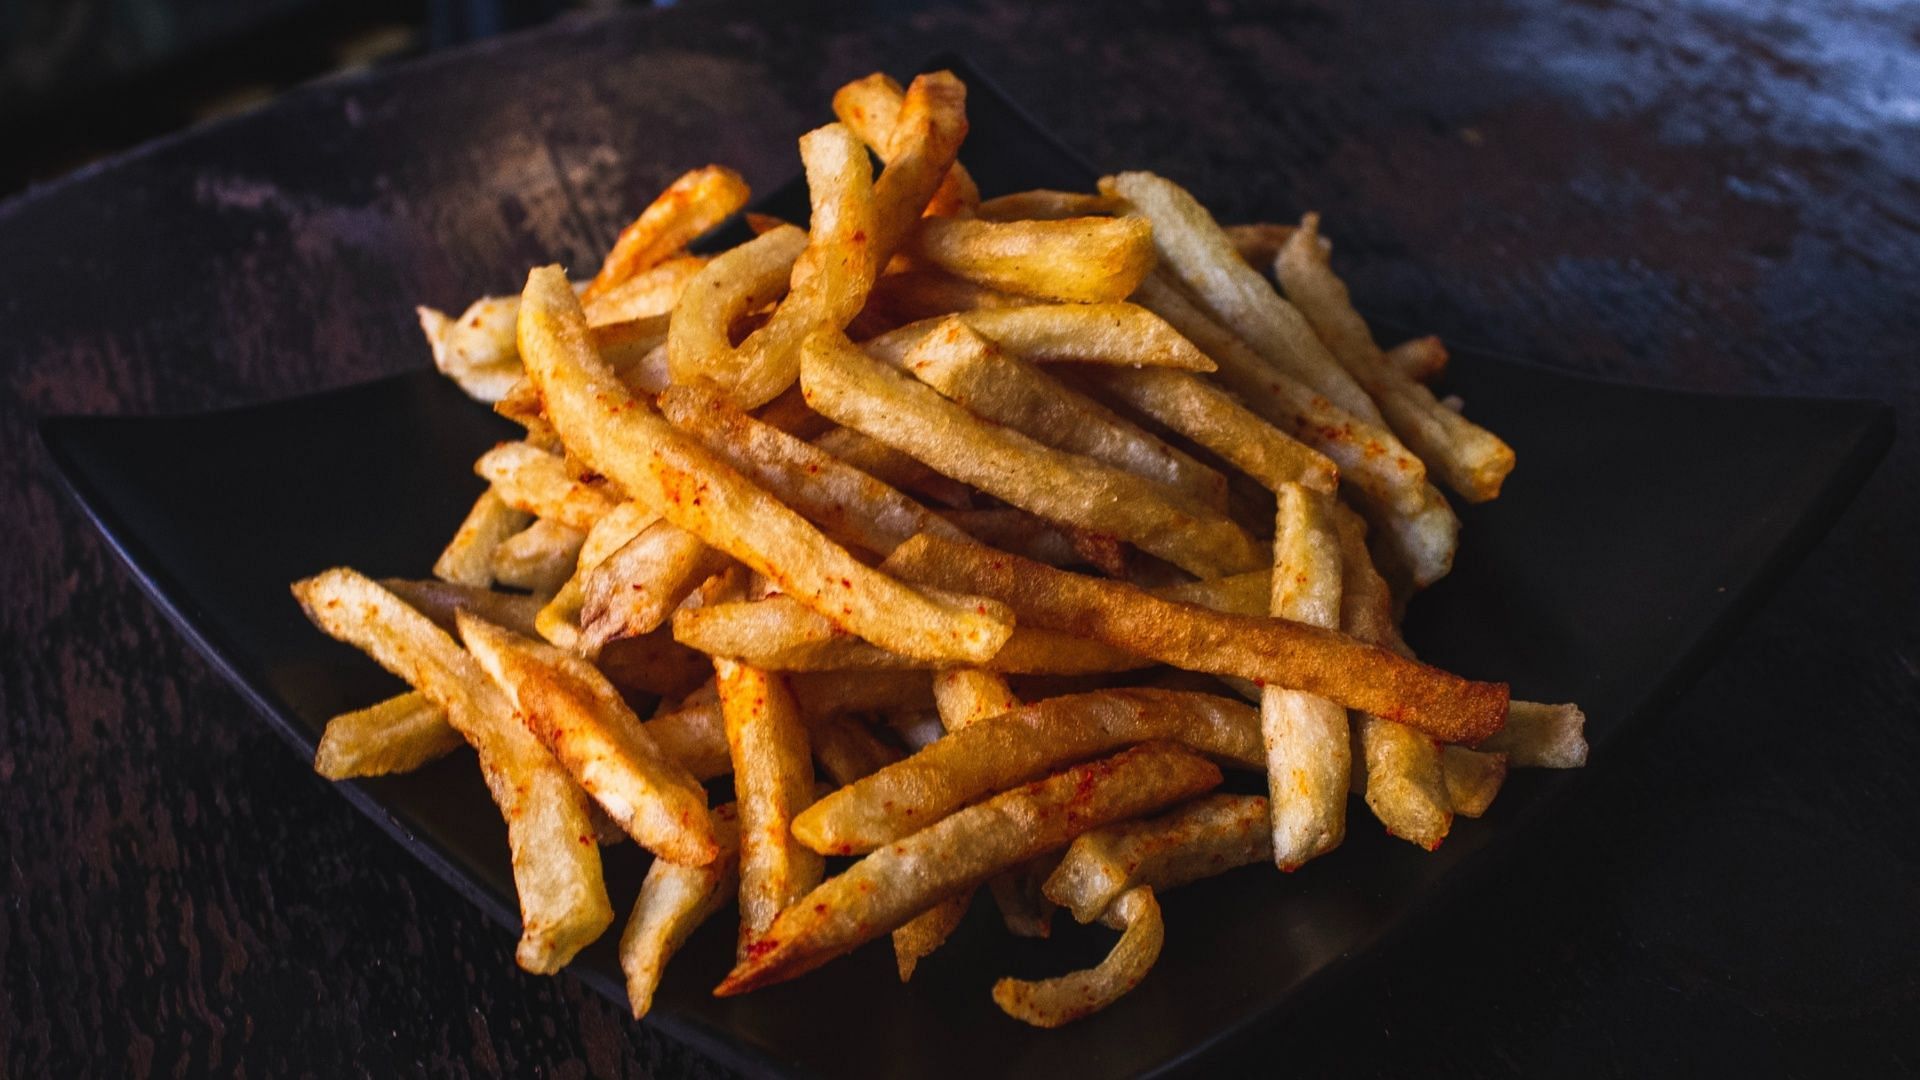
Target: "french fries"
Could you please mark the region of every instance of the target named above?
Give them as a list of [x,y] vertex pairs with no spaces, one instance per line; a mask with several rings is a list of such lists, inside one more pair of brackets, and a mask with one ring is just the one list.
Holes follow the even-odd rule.
[[[293,586],[311,621],[405,680],[407,691],[328,721],[313,766],[336,780],[408,772],[470,743],[506,825],[523,920],[519,964],[553,972],[612,923],[598,849],[628,836],[653,855],[617,950],[636,1018],[650,1011],[668,960],[705,920],[737,899],[736,965],[715,992],[730,996],[796,976],[886,933],[903,982],[954,934],[984,883],[1013,935],[1048,937],[1056,904],[1121,932],[1104,961],[1053,979],[998,979],[990,996],[1013,1021],[1053,1028],[1104,1008],[1147,978],[1167,934],[1158,898],[1191,881],[1257,862],[1292,870],[1340,844],[1352,790],[1389,832],[1431,849],[1459,816],[1487,814],[1510,768],[1584,765],[1584,715],[1576,706],[1510,701],[1504,683],[1471,681],[1417,662],[1398,625],[1411,595],[1450,571],[1461,524],[1436,482],[1474,502],[1498,495],[1514,452],[1425,384],[1445,374],[1447,349],[1429,336],[1382,351],[1330,265],[1318,218],[1222,228],[1192,194],[1153,173],[1117,173],[1092,192],[1029,190],[984,199],[958,158],[967,127],[965,86],[936,71],[904,87],[879,73],[839,88],[831,122],[798,141],[810,207],[806,227],[748,211],[746,243],[696,256],[685,246],[745,207],[746,184],[721,165],[685,173],[624,229],[590,281],[574,285],[557,266],[531,270],[520,296],[484,297],[457,317],[418,309],[437,369],[526,431],[474,463],[487,486],[424,581],[374,581],[334,569]],[[1268,795],[1208,794],[1228,767],[1263,774]],[[705,782],[731,783],[736,801],[708,811]],[[858,858],[829,877],[827,855]]]

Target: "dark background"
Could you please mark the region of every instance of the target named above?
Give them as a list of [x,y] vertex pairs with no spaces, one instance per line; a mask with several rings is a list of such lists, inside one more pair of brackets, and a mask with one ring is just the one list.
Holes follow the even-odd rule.
[[[697,109],[702,122],[662,126],[660,177],[585,178],[641,192],[710,151],[764,182],[792,172],[790,138],[825,115],[826,87],[950,47],[964,52],[1097,164],[1157,168],[1193,185],[1230,221],[1321,210],[1362,308],[1446,337],[1597,374],[1696,388],[1873,397],[1895,405],[1905,431],[1920,419],[1920,10],[1870,1],[1645,0],[1089,5],[1001,2],[821,7],[695,2],[665,12],[612,14],[565,5],[247,5],[65,5],[5,7],[4,183],[15,188],[196,118],[221,114],[328,71],[408,57],[554,15],[539,41],[564,79],[567,35],[612,36],[660,70],[659,111]],[[207,342],[203,370],[158,367],[141,341],[49,354],[40,342],[5,341],[0,494],[11,541],[0,569],[0,845],[6,876],[0,938],[0,1058],[5,1074],[698,1073],[705,1067],[566,978],[535,980],[512,967],[511,940],[397,849],[304,768],[164,623],[55,488],[29,427],[40,413],[172,410],[265,399],[417,366],[422,356],[281,356],[248,342]],[[1593,762],[1591,780],[1500,879],[1449,902],[1415,944],[1228,1060],[1251,1070],[1319,1075],[1908,1073],[1920,1068],[1920,798],[1920,636],[1915,443],[1906,434],[1833,534],[1666,717]],[[173,36],[117,30],[128,11],[172,12]],[[45,36],[47,12],[78,11],[85,30]],[[112,303],[113,279],[72,281]],[[72,272],[60,259],[6,274]]]

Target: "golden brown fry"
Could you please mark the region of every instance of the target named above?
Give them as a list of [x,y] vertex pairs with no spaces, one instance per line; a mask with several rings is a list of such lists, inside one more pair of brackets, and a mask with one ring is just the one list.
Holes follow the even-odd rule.
[[689,283],[710,260],[705,256],[679,255],[668,259],[591,298],[583,298],[583,308],[590,326],[597,328],[604,325],[625,323],[667,315],[679,301]]
[[1055,1028],[1098,1012],[1138,986],[1159,956],[1165,938],[1160,908],[1151,889],[1143,887],[1131,890],[1114,903],[1111,918],[1124,928],[1120,940],[1096,967],[1041,981],[1001,978],[993,988],[993,1000],[1007,1015],[1039,1028]]
[[[1346,804],[1351,770],[1350,732],[1346,709],[1326,698],[1270,685],[1262,693],[1261,714],[1265,742],[1275,865],[1290,871],[1338,846],[1344,837]],[[1293,484],[1279,489],[1270,606],[1270,615],[1328,629],[1341,628],[1343,578],[1342,555],[1330,499]]]
[[1225,517],[1189,504],[1152,482],[1084,457],[1054,450],[1022,435],[978,419],[923,384],[866,356],[839,335],[810,338],[803,355],[803,389],[816,411],[905,452],[996,497],[1049,518],[1126,540],[1204,577],[1247,570],[1261,561],[1250,537]]
[[669,860],[701,866],[718,854],[708,824],[706,796],[692,775],[660,749],[603,674],[586,662],[462,612],[458,623],[461,637],[487,674],[513,701],[518,719],[536,736],[615,823],[643,847]]
[[[909,143],[918,137],[910,124],[904,128],[899,123],[906,95],[898,83],[880,72],[842,86],[833,97],[835,115],[852,130],[889,166],[910,148]],[[925,213],[947,215],[967,212],[980,202],[978,188],[961,163],[954,161],[925,205]]]
[[[800,673],[788,677],[788,684],[803,717],[811,724],[815,719],[849,712],[917,708],[931,702],[930,677],[923,671],[865,671]],[[699,692],[645,723],[646,730],[663,751],[703,781],[729,773],[731,765],[721,706],[711,680]]]
[[1575,768],[1585,766],[1589,747],[1584,738],[1585,715],[1576,704],[1553,705],[1515,701],[1510,704],[1505,729],[1475,745],[1477,750],[1504,753],[1512,767]]
[[1441,747],[1441,759],[1444,782],[1452,809],[1457,814],[1471,818],[1481,817],[1495,798],[1508,773],[1508,760],[1504,754],[1483,752],[1454,745]]
[[437,369],[460,385],[471,398],[490,403],[503,399],[520,377],[521,368],[513,341],[519,301],[512,297],[482,297],[467,308],[458,318],[451,318],[435,309],[422,306],[415,309],[423,332],[427,337]]
[[685,702],[679,708],[646,721],[643,726],[663,752],[679,763],[698,779],[704,781],[729,774],[732,764],[725,729],[723,711],[716,695],[710,698]]
[[1357,418],[1380,425],[1380,415],[1373,401],[1317,337],[1308,321],[1257,271],[1247,265],[1204,206],[1180,186],[1149,172],[1131,172],[1101,179],[1100,191],[1126,199],[1130,213],[1149,218],[1160,264],[1217,320],[1235,329],[1272,368],[1287,373]]
[[582,299],[590,302],[640,273],[654,267],[745,206],[751,192],[738,174],[717,164],[690,171],[677,179],[622,231],[599,270],[582,292]]
[[494,492],[511,506],[584,533],[621,502],[617,494],[609,492],[604,484],[585,484],[569,477],[563,458],[517,441],[498,444],[475,461],[475,472],[490,483]]
[[[1033,303],[1031,298],[999,290],[937,270],[927,269],[910,269],[881,276],[870,293],[864,314],[883,323],[885,329],[954,312],[983,308],[1024,306]],[[849,336],[859,338],[850,331]]]
[[900,981],[904,983],[910,980],[919,962],[939,948],[959,926],[969,910],[974,894],[971,890],[945,899],[892,931],[891,936]]
[[1362,712],[1354,723],[1356,787],[1364,787],[1366,803],[1391,834],[1430,850],[1436,849],[1450,830],[1453,811],[1446,784],[1439,747],[1427,734]]
[[979,661],[996,651],[1012,628],[1004,609],[984,601],[937,602],[860,563],[787,507],[747,480],[627,393],[593,355],[570,289],[556,268],[534,271],[522,307],[521,350],[555,424],[574,454],[670,521],[774,581],[778,587],[865,638],[907,655],[966,663]]
[[1071,844],[1044,887],[1045,894],[1084,924],[1108,914],[1117,898],[1142,885],[1162,894],[1179,886],[1242,866],[1273,860],[1268,799],[1251,795],[1216,794],[1199,798],[1156,817],[1117,823],[1084,833]]
[[604,886],[599,855],[587,809],[587,797],[533,735],[515,720],[509,703],[471,658],[444,632],[398,598],[352,570],[334,569],[295,584],[292,590],[310,619],[324,632],[366,651],[376,662],[414,686],[447,713],[450,724],[475,747],[488,787],[506,820],[524,926],[516,957],[522,968],[535,973],[555,972],[611,923],[613,915]]
[[972,505],[971,490],[965,485],[942,475],[911,457],[863,434],[843,427],[833,426],[812,440],[813,444],[849,465],[899,490],[947,507],[964,508]]
[[706,380],[729,389],[737,382],[744,360],[731,342],[731,331],[738,320],[787,295],[796,262],[808,246],[807,232],[790,226],[769,231],[712,259],[688,286],[672,316],[668,342],[669,369],[672,382],[685,385]]
[[492,561],[495,550],[504,540],[525,528],[532,521],[530,516],[510,506],[490,488],[480,495],[448,545],[435,562],[433,569],[434,576],[446,582],[485,589],[493,584]]
[[981,720],[996,717],[1019,708],[1021,703],[1013,694],[1004,677],[994,672],[972,668],[943,670],[934,676],[932,688],[937,710],[943,725],[948,731],[958,731]]
[[527,528],[503,540],[492,552],[491,577],[500,584],[549,596],[559,589],[571,575],[585,540],[581,531],[554,521],[536,519]]
[[1450,359],[1450,353],[1439,336],[1429,335],[1408,340],[1385,351],[1387,362],[1406,376],[1421,382],[1431,382],[1444,374]]
[[[1051,304],[985,308],[964,312],[960,317],[970,328],[1031,363],[1081,362],[1123,366],[1153,366],[1200,372],[1214,371],[1216,364],[1164,320],[1144,308],[1130,303],[1106,304]],[[944,321],[945,316],[913,323],[861,343],[861,348],[871,356],[896,366],[902,364],[908,352]]]
[[793,835],[812,849],[827,854],[859,854],[904,837],[975,799],[1030,780],[1060,766],[1132,744],[1157,740],[1177,741],[1224,762],[1255,769],[1262,767],[1258,714],[1240,703],[1216,696],[1130,687],[1050,699],[954,731],[907,758],[820,799],[793,821]]
[[711,389],[675,386],[660,397],[660,409],[670,422],[701,441],[711,451],[794,509],[838,542],[883,556],[912,536],[925,531],[961,540],[965,533],[881,481],[837,459],[829,453],[748,416]]
[[732,763],[741,830],[741,955],[745,958],[748,945],[773,923],[775,915],[819,883],[824,867],[822,859],[791,836],[790,823],[812,800],[814,783],[807,731],[782,677],[731,660],[715,659],[714,668]]
[[1285,290],[1343,366],[1374,399],[1396,433],[1456,492],[1473,503],[1494,499],[1515,462],[1514,452],[1502,440],[1437,401],[1431,391],[1389,363],[1375,342],[1365,322],[1352,307],[1346,287],[1332,271],[1317,239],[1318,215],[1308,214],[1275,263],[1275,271]]
[[1153,595],[1162,599],[1198,605],[1215,611],[1239,615],[1262,616],[1269,614],[1273,589],[1272,571],[1263,569],[1226,577],[1181,583],[1149,589]]
[[1301,690],[1414,725],[1449,741],[1475,741],[1498,729],[1504,721],[1508,691],[1504,684],[1475,682],[1423,665],[1333,631],[1277,620],[1223,614],[1192,605],[1162,601],[1128,584],[1069,573],[993,550],[921,536],[898,548],[883,566],[936,588],[960,582],[1010,605],[1025,627],[1048,628],[1188,669],[1230,675]]
[[656,521],[588,572],[582,591],[580,645],[590,655],[596,655],[608,642],[650,633],[664,624],[675,608],[702,582],[729,564],[727,556],[707,546],[697,537],[665,521]]
[[581,644],[581,621],[589,580],[593,572],[610,557],[659,520],[657,515],[638,502],[622,502],[588,530],[575,563],[575,572],[536,615],[534,625],[539,635],[557,646],[583,655],[592,652]]
[[1187,750],[1166,744],[1149,744],[1075,767],[976,804],[864,858],[782,912],[765,934],[750,944],[746,957],[715,990],[717,996],[731,996],[795,977],[886,932],[946,897],[956,895],[996,874],[1064,844],[1081,832],[1169,805],[1219,784],[1219,768]]
[[1115,214],[1125,209],[1123,201],[1099,194],[1041,189],[1010,193],[983,201],[977,207],[976,216],[986,221],[1053,220]]
[[619,957],[634,1018],[640,1019],[648,1012],[668,960],[700,924],[725,905],[737,890],[739,830],[735,803],[728,803],[711,811],[710,828],[718,850],[715,858],[703,866],[686,866],[663,858],[652,861],[619,944]]
[[945,511],[942,516],[972,537],[992,547],[1013,552],[1033,560],[1056,566],[1089,564],[1089,553],[1079,544],[1076,537],[1024,510],[1008,507],[990,509]]
[[913,375],[972,413],[1011,428],[1045,445],[1098,460],[1164,485],[1203,506],[1218,510],[1226,506],[1226,477],[1081,394],[978,334],[957,318],[950,318],[930,332],[908,355],[904,364]]
[[465,742],[447,722],[445,710],[417,691],[409,691],[368,707],[335,716],[328,723],[317,748],[314,763],[315,772],[331,781],[409,772],[450,753]]
[[1054,300],[1087,303],[1123,301],[1155,263],[1151,227],[1138,218],[1088,217],[1053,221],[990,221],[968,218],[924,218],[907,250],[918,260],[957,277],[1001,291]]
[[523,635],[531,634],[540,603],[537,597],[497,592],[486,589],[432,580],[382,579],[379,584],[425,615],[444,631],[454,632],[456,613],[465,610]]
[[1211,383],[1187,373],[1151,368],[1128,368],[1089,369],[1088,375],[1105,390],[1130,407],[1203,446],[1272,491],[1286,483],[1296,483],[1327,493],[1335,492],[1340,474],[1335,462],[1260,417]]

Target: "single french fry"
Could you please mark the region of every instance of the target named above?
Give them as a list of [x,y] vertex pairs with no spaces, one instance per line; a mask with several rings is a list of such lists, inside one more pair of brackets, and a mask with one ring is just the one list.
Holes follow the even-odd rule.
[[1504,753],[1513,767],[1576,768],[1584,766],[1588,756],[1588,746],[1584,738],[1585,715],[1577,705],[1569,704],[1554,705],[1516,701],[1510,704],[1506,724],[1503,730],[1476,744],[1476,750]]
[[435,309],[423,306],[416,308],[419,324],[428,341],[437,370],[459,384],[469,396],[487,403],[497,402],[509,392],[522,373],[514,341],[519,299],[512,297],[482,297],[454,319]]
[[588,655],[596,655],[608,642],[648,634],[663,625],[677,606],[702,582],[729,564],[728,556],[705,545],[698,537],[665,521],[656,521],[588,572],[583,587],[580,614],[580,644]]
[[731,996],[795,977],[888,931],[942,899],[964,892],[999,872],[1066,844],[1081,832],[1169,805],[1218,785],[1221,775],[1217,767],[1192,752],[1166,744],[1145,744],[995,796],[871,854],[786,909],[714,992],[719,996]]
[[974,723],[1010,712],[1020,707],[1020,702],[1013,694],[1004,677],[994,672],[973,668],[958,668],[938,672],[933,679],[932,688],[937,710],[943,725],[948,731],[958,731]]
[[1063,765],[1129,745],[1156,740],[1176,741],[1224,762],[1255,770],[1263,766],[1257,713],[1240,703],[1216,696],[1139,688],[1127,688],[1048,699],[959,729],[903,760],[824,797],[793,820],[793,836],[822,854],[861,854],[910,834],[977,798],[1029,781]]
[[[907,93],[892,79],[880,72],[844,85],[834,94],[833,105],[836,116],[857,134],[889,167],[904,153],[912,152],[915,142],[925,142],[930,136],[919,134],[912,119],[904,126],[900,122]],[[967,212],[980,202],[978,188],[962,164],[954,160],[925,206],[925,213],[947,215]],[[951,96],[951,91],[942,85],[942,93]],[[931,172],[930,164],[918,168]],[[956,149],[960,138],[954,137]]]
[[814,445],[849,465],[903,492],[945,507],[966,508],[972,505],[971,489],[959,482],[946,477],[902,452],[853,430],[837,426],[832,427],[811,440]]
[[1408,340],[1384,351],[1387,361],[1405,376],[1423,382],[1431,382],[1444,374],[1450,359],[1449,351],[1439,336],[1430,335]]
[[491,576],[497,583],[543,595],[552,595],[571,577],[585,538],[584,532],[555,521],[536,519],[527,528],[506,538],[492,551]]
[[1471,818],[1481,817],[1494,800],[1508,773],[1508,758],[1503,754],[1478,751],[1455,745],[1441,747],[1442,772],[1451,807],[1456,814]]
[[1508,688],[1503,684],[1471,681],[1412,661],[1337,632],[1281,620],[1231,615],[1158,599],[1126,583],[1073,574],[1004,553],[923,535],[898,548],[882,566],[911,579],[944,589],[958,582],[1009,604],[1025,627],[1056,630],[1190,670],[1230,675],[1305,691],[1419,727],[1437,737],[1465,743],[1484,738],[1504,724]]
[[1007,1015],[1042,1029],[1059,1027],[1102,1010],[1139,985],[1157,959],[1164,942],[1164,928],[1160,910],[1151,888],[1139,887],[1124,894],[1112,907],[1112,918],[1123,927],[1122,936],[1109,953],[1096,967],[1037,982],[1003,977],[993,986],[993,1000]]
[[943,473],[1042,516],[1126,540],[1204,577],[1247,570],[1261,561],[1251,539],[1230,520],[1184,500],[1135,475],[1080,456],[1054,450],[1015,432],[980,420],[921,383],[866,356],[837,334],[812,337],[803,352],[803,389],[815,410],[926,462]]
[[530,516],[508,505],[498,494],[489,488],[480,495],[448,545],[435,562],[433,569],[434,576],[446,582],[486,589],[493,584],[492,561],[495,549],[509,537],[525,528],[532,520]]
[[409,691],[363,709],[341,714],[329,720],[315,753],[314,770],[331,781],[409,772],[448,754],[465,742],[447,722],[446,711],[418,691]]
[[728,803],[711,811],[710,826],[718,851],[714,859],[704,865],[688,866],[662,858],[652,861],[619,944],[619,958],[635,1020],[646,1016],[668,960],[702,923],[725,905],[737,890],[739,833],[736,804]]
[[[1132,303],[1048,304],[982,308],[961,313],[960,318],[972,329],[1031,363],[1079,362],[1123,366],[1153,366],[1200,372],[1214,371],[1216,364],[1158,315]],[[947,318],[942,316],[912,323],[861,343],[862,351],[897,367],[917,344]]]
[[1162,894],[1174,888],[1242,866],[1273,861],[1269,800],[1255,795],[1214,794],[1191,801],[1156,817],[1115,823],[1076,837],[1043,887],[1046,895],[1084,925],[1108,914],[1117,899],[1142,885]]
[[610,925],[613,917],[585,795],[536,738],[514,719],[511,706],[474,660],[443,631],[391,593],[354,571],[337,568],[294,584],[293,592],[310,619],[323,631],[368,653],[376,662],[415,687],[446,712],[451,725],[476,749],[488,787],[506,822],[523,922],[522,935],[516,956],[520,966],[533,973],[555,972]]
[[497,592],[487,589],[434,580],[382,579],[379,584],[425,615],[444,631],[454,632],[457,611],[465,610],[523,635],[531,634],[540,604],[538,597]]
[[770,926],[779,912],[818,884],[824,869],[821,858],[790,835],[790,823],[813,799],[813,776],[807,733],[791,695],[780,676],[718,657],[713,664],[732,762],[741,833],[741,955],[746,957],[749,944]]
[[908,655],[965,663],[978,661],[996,652],[1012,628],[1004,609],[984,601],[939,603],[862,564],[800,517],[629,395],[598,361],[585,340],[578,306],[558,269],[547,268],[532,273],[522,308],[521,352],[570,451],[670,521],[777,583],[778,587],[861,636]]
[[751,192],[738,174],[716,164],[690,171],[677,179],[622,231],[599,270],[581,293],[584,300],[591,301],[626,281],[662,262],[745,206]]
[[1341,474],[1331,459],[1261,418],[1213,384],[1187,373],[1151,368],[1089,368],[1088,375],[1095,383],[1128,406],[1201,445],[1272,491],[1289,482],[1328,493],[1335,492]]
[[895,954],[897,970],[901,983],[908,982],[922,960],[942,946],[965,918],[975,892],[968,891],[941,901],[891,932],[891,942]]
[[1275,271],[1286,291],[1340,363],[1374,399],[1396,433],[1453,490],[1472,503],[1494,499],[1515,463],[1515,453],[1500,438],[1438,402],[1431,391],[1387,361],[1364,321],[1352,307],[1346,286],[1331,270],[1326,253],[1317,242],[1319,216],[1308,213],[1275,262]]
[[498,444],[475,461],[475,472],[490,483],[494,492],[511,506],[584,533],[622,501],[617,492],[609,492],[604,484],[585,484],[569,477],[563,458],[517,441]]
[[1085,303],[1123,301],[1155,263],[1151,227],[1138,218],[1091,217],[1059,220],[989,221],[971,218],[924,218],[907,249],[916,259],[952,275],[998,290],[1046,299]]

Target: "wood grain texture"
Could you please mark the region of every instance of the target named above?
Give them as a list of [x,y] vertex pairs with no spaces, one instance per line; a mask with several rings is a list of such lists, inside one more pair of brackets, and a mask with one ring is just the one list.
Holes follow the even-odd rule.
[[[1858,0],[1747,4],[1597,0],[1099,6],[981,1],[888,14],[709,4],[552,29],[361,80],[312,87],[265,113],[143,151],[0,208],[0,498],[13,534],[0,573],[0,843],[6,874],[0,936],[0,1062],[6,1075],[393,1074],[711,1075],[716,1071],[567,979],[536,980],[513,969],[510,940],[357,816],[280,744],[162,620],[56,488],[30,426],[45,413],[177,411],[276,398],[425,364],[410,308],[516,288],[526,265],[556,259],[584,269],[645,197],[682,169],[715,159],[766,189],[795,170],[792,138],[824,117],[833,85],[879,66],[902,72],[937,49],[961,50],[1096,163],[1167,171],[1233,221],[1320,212],[1362,308],[1395,325],[1604,375],[1698,388],[1873,396],[1920,422],[1914,339],[1920,330],[1920,13]],[[1455,897],[1420,937],[1229,1059],[1311,1075],[1902,1071],[1920,1067],[1909,1023],[1920,1006],[1920,852],[1911,764],[1920,753],[1919,449],[1905,436],[1833,534],[1660,726],[1597,759],[1589,784],[1496,885]],[[429,147],[381,139],[383,120],[409,111],[436,118],[449,137]],[[311,317],[263,326],[248,313],[292,290]],[[299,125],[301,141],[260,139],[265,124]]]

